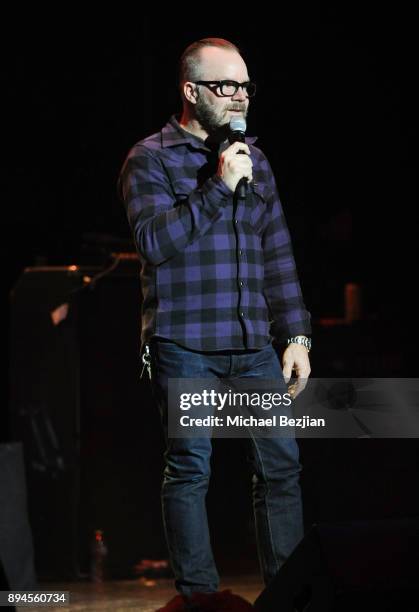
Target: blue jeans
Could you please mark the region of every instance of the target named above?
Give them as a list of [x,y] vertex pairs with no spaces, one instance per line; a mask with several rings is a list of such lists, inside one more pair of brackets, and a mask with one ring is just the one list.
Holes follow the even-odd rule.
[[[167,432],[168,378],[221,378],[256,377],[269,379],[283,379],[282,371],[277,353],[271,344],[260,350],[241,352],[204,353],[185,349],[174,343],[154,338],[150,342],[152,390],[161,414],[166,443],[164,477],[162,487],[162,504],[164,528],[177,590],[184,595],[189,595],[196,591],[213,592],[219,588],[219,578],[211,549],[205,501],[210,477],[210,461],[212,446],[210,438],[169,438]],[[253,502],[259,559],[264,582],[268,584],[303,536],[302,504],[299,477],[300,469],[298,444],[294,438],[250,438],[246,440],[253,476]]]

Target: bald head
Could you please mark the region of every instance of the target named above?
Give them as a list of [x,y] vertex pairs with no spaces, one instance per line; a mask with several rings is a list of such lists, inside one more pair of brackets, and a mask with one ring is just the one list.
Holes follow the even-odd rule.
[[233,50],[214,47],[205,47],[199,51],[199,62],[198,67],[200,75],[199,79],[206,80],[234,80],[241,82],[249,80],[246,64],[241,56],[238,52]]
[[179,85],[181,90],[186,81],[204,80],[205,76],[202,64],[204,61],[207,66],[212,61],[217,61],[217,57],[221,51],[225,51],[236,54],[240,57],[240,52],[237,46],[227,40],[219,38],[205,38],[193,43],[186,48],[181,57],[179,67]]

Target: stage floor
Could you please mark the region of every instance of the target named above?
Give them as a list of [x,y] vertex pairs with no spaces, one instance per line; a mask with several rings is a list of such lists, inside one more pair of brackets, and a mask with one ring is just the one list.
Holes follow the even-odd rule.
[[[161,579],[153,581],[137,580],[112,581],[96,584],[88,582],[55,583],[40,583],[40,590],[70,591],[70,604],[65,606],[43,608],[50,611],[83,610],[93,611],[111,610],[115,612],[131,611],[146,612],[152,612],[161,607],[168,601],[177,594],[173,586],[173,579]],[[264,587],[259,576],[244,574],[235,576],[227,577],[221,580],[220,590],[229,589],[252,603]],[[18,611],[26,612],[30,610],[39,611],[41,607],[19,607]]]

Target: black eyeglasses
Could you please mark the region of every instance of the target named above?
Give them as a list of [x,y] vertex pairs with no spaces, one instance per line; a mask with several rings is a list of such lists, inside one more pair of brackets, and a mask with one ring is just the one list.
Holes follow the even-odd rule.
[[235,81],[230,80],[212,81],[204,81],[196,81],[195,84],[199,85],[203,85],[207,87],[212,91],[215,95],[225,97],[230,97],[235,95],[240,87],[244,90],[246,94],[249,98],[254,96],[256,92],[256,84],[250,81],[239,83]]

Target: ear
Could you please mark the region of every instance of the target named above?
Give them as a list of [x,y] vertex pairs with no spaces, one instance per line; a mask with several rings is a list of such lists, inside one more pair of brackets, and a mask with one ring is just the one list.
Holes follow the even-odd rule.
[[183,93],[186,100],[192,104],[196,104],[196,103],[198,99],[198,89],[194,82],[185,82],[183,85]]

